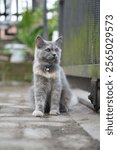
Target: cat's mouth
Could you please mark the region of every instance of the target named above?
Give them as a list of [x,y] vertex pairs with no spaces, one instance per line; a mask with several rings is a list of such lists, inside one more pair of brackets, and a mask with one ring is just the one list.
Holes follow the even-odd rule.
[[53,58],[49,60],[51,61],[49,62],[53,63],[57,63],[58,62],[57,58]]
[[57,57],[49,57],[48,56],[47,61],[56,62],[57,61]]
[[44,56],[41,60],[46,63],[54,64],[52,63],[58,63],[58,61],[57,57],[47,57],[45,58]]

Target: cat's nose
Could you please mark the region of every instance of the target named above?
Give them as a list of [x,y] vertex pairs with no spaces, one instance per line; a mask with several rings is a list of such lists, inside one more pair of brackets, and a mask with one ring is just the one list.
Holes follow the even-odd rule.
[[56,54],[54,52],[53,57],[56,57]]

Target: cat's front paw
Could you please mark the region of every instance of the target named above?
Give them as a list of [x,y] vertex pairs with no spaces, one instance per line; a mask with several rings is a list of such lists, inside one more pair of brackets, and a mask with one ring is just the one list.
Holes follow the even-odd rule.
[[42,111],[38,111],[37,110],[33,111],[32,115],[36,117],[43,117],[44,113]]
[[61,113],[59,111],[55,110],[51,110],[49,114],[52,115],[59,115]]

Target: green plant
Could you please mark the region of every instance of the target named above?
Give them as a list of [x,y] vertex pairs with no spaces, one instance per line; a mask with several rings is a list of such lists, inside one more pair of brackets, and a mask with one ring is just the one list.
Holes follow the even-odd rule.
[[0,48],[0,54],[6,55],[10,55],[11,54],[9,49],[2,48],[1,50]]
[[[42,36],[43,36],[43,10],[44,9],[40,8],[38,9],[37,9],[33,11],[29,11],[29,10],[23,13],[23,17],[22,21],[17,24],[17,27],[18,31],[17,29],[16,39],[20,42],[26,44],[30,49],[34,49],[34,45],[35,43],[34,41],[37,34],[38,36],[38,34]],[[49,12],[53,13],[53,17],[52,18],[47,20],[48,22],[48,34],[49,40],[51,40],[52,34],[54,30],[58,30],[58,15],[57,10],[58,12],[58,6],[56,1],[54,7],[54,8],[48,10],[48,12]]]
[[38,9],[32,12],[33,11],[27,11],[23,13],[23,17],[22,21],[18,23],[17,27],[18,31],[16,35],[16,38],[21,42],[25,44],[30,48],[34,48],[34,44],[33,40],[34,41],[37,34],[39,33],[41,36],[43,33],[43,14],[41,9]]

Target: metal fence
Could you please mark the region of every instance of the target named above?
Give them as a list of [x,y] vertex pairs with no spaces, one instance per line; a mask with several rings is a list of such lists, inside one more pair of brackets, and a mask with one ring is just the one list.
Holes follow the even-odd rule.
[[99,107],[99,81],[100,75],[99,71],[100,55],[100,0],[60,0],[59,3],[59,33],[63,35],[64,39],[63,46],[63,52],[62,63],[64,67],[66,74],[72,76],[78,77],[89,78],[92,80],[91,83],[91,95],[89,97],[97,110]]
[[[100,46],[99,38],[100,34],[100,1],[98,0],[64,0],[60,1],[60,9],[61,7],[64,9],[59,11],[63,11],[63,19],[60,19],[59,23],[60,33],[61,35],[62,33],[64,37],[63,52],[63,56],[62,61],[64,66],[72,66],[73,72],[70,68],[70,71],[67,71],[68,74],[72,73],[73,74],[77,76],[77,75],[81,75],[76,70],[80,69],[82,72],[81,67],[83,70],[83,66],[87,66],[88,70],[86,71],[84,68],[85,72],[85,73],[81,74],[84,76],[84,74],[89,77],[90,76],[95,76],[99,77],[99,66],[98,66],[94,64],[99,64],[100,58],[99,48]],[[73,69],[76,65],[80,65],[76,67],[78,68],[77,69]],[[91,70],[92,68],[95,68],[92,73]],[[94,67],[90,65],[95,65]]]

